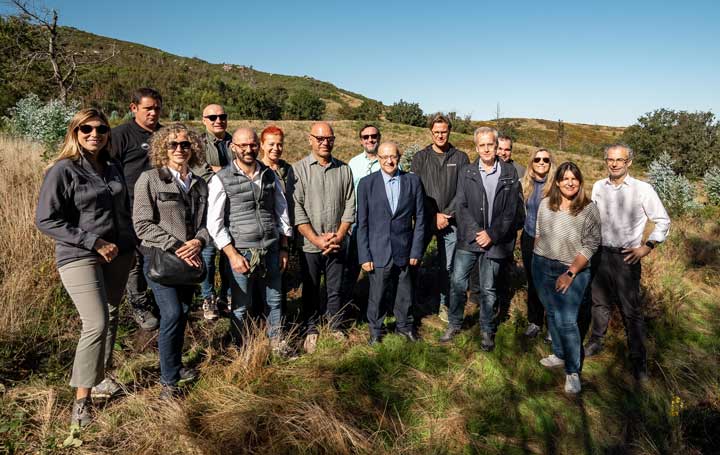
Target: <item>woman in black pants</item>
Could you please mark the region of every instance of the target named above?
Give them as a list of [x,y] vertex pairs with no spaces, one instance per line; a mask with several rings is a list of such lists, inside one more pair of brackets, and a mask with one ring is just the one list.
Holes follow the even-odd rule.
[[[201,177],[193,175],[190,169],[202,162],[202,146],[197,134],[183,124],[172,124],[156,132],[151,139],[151,161],[155,169],[143,172],[136,183],[133,211],[133,223],[145,257],[152,258],[152,247],[173,254],[190,266],[199,268],[202,264],[201,250],[210,241],[206,227],[207,185]],[[191,283],[180,285],[165,285],[153,280],[148,274],[153,260],[149,259],[144,265],[146,277],[155,297],[160,313],[160,322],[158,342],[162,385],[161,399],[171,399],[179,394],[177,385],[180,379],[193,379],[196,372],[182,366],[182,351],[187,315],[197,286]]]
[[524,227],[521,238],[521,248],[523,263],[528,285],[527,309],[529,325],[525,333],[528,337],[533,338],[541,332],[545,319],[545,310],[538,297],[532,278],[531,268],[536,230],[537,213],[540,202],[552,185],[554,174],[554,166],[552,154],[544,148],[540,148],[531,154],[526,173],[522,180],[523,194],[526,206],[526,215]]

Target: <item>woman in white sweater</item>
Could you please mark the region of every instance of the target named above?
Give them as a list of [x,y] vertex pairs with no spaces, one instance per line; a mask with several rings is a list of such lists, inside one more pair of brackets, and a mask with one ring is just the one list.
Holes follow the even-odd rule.
[[564,366],[566,374],[565,393],[577,394],[581,389],[580,375],[582,342],[577,323],[578,311],[590,279],[589,261],[600,245],[601,235],[599,211],[585,193],[581,171],[575,163],[565,161],[558,168],[547,197],[542,200],[538,210],[532,272],[534,283],[541,301],[547,312],[548,327],[552,337],[553,354],[539,361],[542,365],[550,368]]

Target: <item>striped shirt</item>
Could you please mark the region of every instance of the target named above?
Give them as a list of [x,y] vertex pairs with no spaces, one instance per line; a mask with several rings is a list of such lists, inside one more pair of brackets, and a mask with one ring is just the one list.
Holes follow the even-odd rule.
[[597,250],[601,242],[601,234],[600,215],[597,206],[593,203],[588,204],[581,212],[574,216],[569,213],[559,210],[555,212],[549,209],[549,198],[544,198],[541,202],[538,210],[536,230],[536,241],[534,249],[534,254],[558,261],[569,266],[579,253],[589,260]]

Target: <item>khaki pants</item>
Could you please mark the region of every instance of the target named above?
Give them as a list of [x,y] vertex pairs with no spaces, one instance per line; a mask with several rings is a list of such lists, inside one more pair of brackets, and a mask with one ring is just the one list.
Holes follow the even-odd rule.
[[133,259],[133,254],[124,254],[116,258],[110,263],[105,263],[99,258],[81,259],[60,267],[59,272],[62,282],[78,311],[82,322],[82,330],[76,351],[70,383],[72,387],[90,388],[98,384],[104,379],[106,368],[110,369],[112,362],[112,354],[118,323],[118,310]]

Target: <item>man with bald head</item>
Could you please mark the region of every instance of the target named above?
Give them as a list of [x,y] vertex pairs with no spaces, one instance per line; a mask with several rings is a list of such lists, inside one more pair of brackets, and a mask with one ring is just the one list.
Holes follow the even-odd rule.
[[380,145],[377,153],[381,170],[362,178],[358,186],[357,234],[358,238],[358,261],[368,275],[370,284],[367,313],[370,331],[370,345],[378,343],[382,340],[382,324],[388,309],[382,307],[384,292],[389,287],[395,289],[393,313],[396,319],[396,332],[410,341],[415,341],[411,308],[413,298],[412,271],[419,265],[424,249],[424,194],[420,178],[416,175],[400,171],[398,167],[400,158],[398,146],[391,141]]
[[[321,316],[326,318],[334,335],[339,338],[345,338],[342,329],[342,279],[347,250],[345,246],[346,236],[355,218],[355,198],[352,172],[346,164],[332,156],[335,137],[332,127],[327,122],[318,122],[312,125],[308,139],[312,153],[293,165],[295,177],[294,205],[295,225],[303,238],[302,272],[303,278],[303,318],[306,334],[304,346],[306,352],[311,353],[315,351],[318,335],[317,326]],[[321,277],[324,273],[327,293],[327,300],[321,303],[320,294]]]
[[[230,148],[232,137],[227,131],[228,117],[223,107],[218,104],[209,104],[203,109],[202,120],[206,130],[202,137],[205,155],[205,162],[193,168],[193,172],[208,181],[218,171],[232,162],[233,158]],[[218,250],[212,242],[203,248],[202,257],[207,269],[206,279],[201,284],[201,293],[203,300],[203,307],[204,317],[209,320],[214,320],[219,317],[218,308],[227,309],[231,277],[228,276],[227,257],[221,253],[219,270],[221,281],[220,293],[216,294],[214,285],[215,281],[215,260]]]
[[209,182],[207,228],[216,245],[227,256],[233,279],[231,284],[232,300],[231,333],[236,342],[240,342],[243,332],[243,324],[247,310],[252,306],[253,288],[258,282],[265,286],[268,333],[274,351],[282,355],[287,347],[281,336],[282,309],[281,304],[281,274],[287,265],[288,255],[288,238],[293,236],[288,214],[288,205],[275,172],[258,160],[259,141],[255,131],[249,128],[239,128],[233,135],[230,147],[234,154],[234,160],[220,170]]

